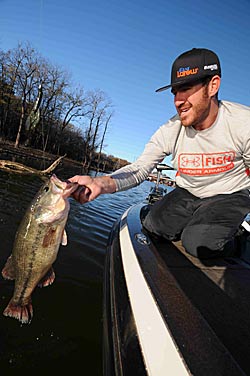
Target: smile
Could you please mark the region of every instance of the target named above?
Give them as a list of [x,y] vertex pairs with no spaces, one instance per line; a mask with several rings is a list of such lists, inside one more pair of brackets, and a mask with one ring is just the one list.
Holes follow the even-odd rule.
[[180,115],[184,113],[186,113],[190,110],[190,106],[189,108],[185,108],[179,109],[179,113]]

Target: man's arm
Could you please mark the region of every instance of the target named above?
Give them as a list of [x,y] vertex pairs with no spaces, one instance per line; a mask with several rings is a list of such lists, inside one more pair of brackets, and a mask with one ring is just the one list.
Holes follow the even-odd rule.
[[[78,183],[79,187],[72,196],[81,203],[83,203],[94,200],[96,198],[101,194],[108,193],[112,193],[129,189],[138,185],[147,178],[148,175],[158,163],[162,162],[165,156],[170,154],[169,148],[164,140],[168,139],[168,135],[161,126],[154,134],[146,145],[142,154],[136,161],[128,165],[117,170],[110,175],[95,177],[77,175],[69,179],[69,181]],[[178,128],[176,132],[179,132]]]

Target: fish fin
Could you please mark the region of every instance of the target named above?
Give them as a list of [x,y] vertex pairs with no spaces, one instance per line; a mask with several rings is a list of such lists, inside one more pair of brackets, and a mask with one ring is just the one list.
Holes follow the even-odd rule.
[[54,282],[55,276],[55,274],[53,269],[52,267],[40,281],[38,284],[38,287],[46,287],[50,285]]
[[22,306],[23,305],[13,303],[12,300],[11,300],[8,305],[5,309],[3,313],[4,316],[6,316],[14,318],[20,321],[21,323],[26,324],[30,323],[32,319],[33,315],[33,308],[31,303],[31,299],[26,305]]
[[4,267],[2,270],[2,275],[4,279],[13,280],[15,279],[15,269],[13,263],[12,255],[11,254],[8,258]]
[[50,227],[44,237],[43,240],[42,246],[45,248],[46,248],[54,244],[55,243],[56,235],[56,228],[52,227]]
[[67,234],[65,230],[63,230],[61,242],[62,245],[66,246],[67,244]]

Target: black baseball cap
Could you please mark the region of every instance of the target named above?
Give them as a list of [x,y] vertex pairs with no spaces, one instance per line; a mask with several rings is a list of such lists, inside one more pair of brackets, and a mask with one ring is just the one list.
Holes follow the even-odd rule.
[[171,77],[171,84],[161,87],[155,91],[158,92],[166,90],[171,87],[175,87],[179,85],[185,85],[202,79],[209,76],[219,75],[221,78],[221,68],[219,59],[217,55],[212,51],[208,49],[202,48],[193,48],[177,57],[172,66]]

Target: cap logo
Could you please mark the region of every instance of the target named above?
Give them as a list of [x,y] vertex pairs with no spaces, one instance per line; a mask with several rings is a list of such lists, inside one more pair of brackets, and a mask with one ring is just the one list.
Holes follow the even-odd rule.
[[199,69],[198,67],[194,68],[186,67],[181,67],[177,72],[177,78],[183,77],[191,75],[193,75],[197,74]]
[[204,70],[212,70],[210,71],[217,70],[218,69],[218,65],[217,64],[214,64],[210,65],[206,65],[204,66]]

